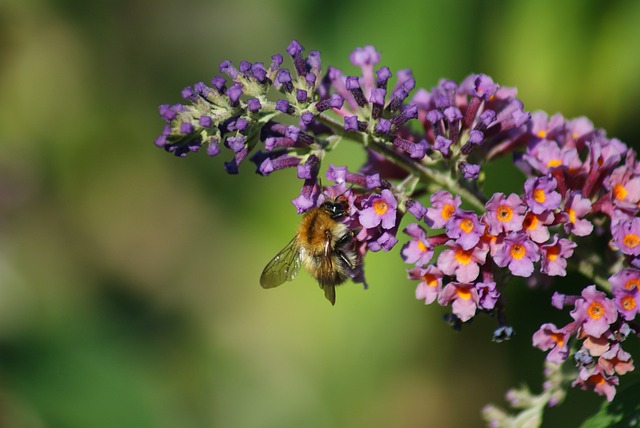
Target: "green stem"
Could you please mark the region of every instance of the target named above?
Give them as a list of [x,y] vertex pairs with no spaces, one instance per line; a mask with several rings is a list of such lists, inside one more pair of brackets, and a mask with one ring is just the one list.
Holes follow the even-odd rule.
[[374,140],[367,135],[358,132],[344,131],[343,126],[335,120],[324,115],[320,115],[316,118],[324,124],[328,126],[338,134],[345,136],[350,140],[359,143],[377,153],[406,170],[411,174],[418,176],[426,184],[436,184],[439,188],[447,190],[453,194],[458,195],[465,201],[481,213],[485,210],[484,204],[479,197],[456,181],[450,173],[444,174],[440,171],[430,168],[423,164],[414,160],[407,156],[394,150],[392,146],[384,142]]
[[573,269],[579,273],[593,281],[597,285],[603,290],[610,292],[611,290],[611,286],[607,278],[597,273],[594,264],[590,261],[584,259],[573,265]]

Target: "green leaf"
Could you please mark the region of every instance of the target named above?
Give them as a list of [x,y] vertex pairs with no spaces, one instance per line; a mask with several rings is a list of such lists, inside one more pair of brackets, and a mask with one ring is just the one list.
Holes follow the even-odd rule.
[[612,428],[637,427],[640,422],[640,383],[638,381],[621,391],[619,391],[613,401],[609,403],[605,401],[597,413],[588,419],[582,424],[581,428]]

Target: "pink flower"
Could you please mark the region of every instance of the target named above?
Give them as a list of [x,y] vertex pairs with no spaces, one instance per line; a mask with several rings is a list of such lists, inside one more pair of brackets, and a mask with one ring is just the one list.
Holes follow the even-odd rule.
[[457,210],[446,223],[446,235],[456,240],[457,243],[467,251],[477,245],[486,228],[480,221],[476,213],[472,211],[462,210]]
[[613,241],[619,250],[624,254],[636,256],[640,255],[640,217],[628,217],[626,218],[621,218],[612,228]]
[[536,214],[530,211],[525,216],[523,222],[523,227],[522,231],[533,241],[537,243],[543,243],[549,240],[550,234],[547,226],[551,224],[554,220],[554,215],[551,211],[547,211],[540,214]]
[[523,225],[524,215],[526,207],[518,195],[512,193],[507,197],[502,193],[495,193],[485,205],[487,210],[483,217],[483,221],[487,224],[490,235],[497,235],[504,232],[518,231],[522,229]]
[[538,246],[533,242],[527,238],[526,234],[519,232],[511,232],[504,240],[501,247],[497,250],[494,259],[497,265],[501,267],[506,267],[508,266],[513,275],[524,277],[528,277],[533,273],[534,269],[533,263],[539,260],[540,256]]
[[622,375],[633,370],[634,370],[633,361],[630,354],[622,349],[619,343],[615,343],[609,350],[601,355],[598,360],[598,363],[605,373],[610,376],[616,373]]
[[581,193],[573,191],[569,191],[566,196],[566,201],[564,205],[564,210],[568,216],[568,220],[564,225],[565,232],[573,234],[577,236],[587,236],[592,232],[593,226],[591,222],[582,218],[591,211],[592,204],[590,200],[583,197]]
[[488,248],[483,245],[466,250],[460,245],[454,241],[450,241],[445,245],[449,248],[442,252],[438,258],[437,265],[440,270],[447,275],[455,275],[458,282],[472,282],[478,277],[480,270],[479,265],[485,263]]
[[375,194],[368,197],[363,204],[364,208],[360,211],[359,220],[363,227],[370,229],[380,225],[385,229],[391,229],[395,226],[396,220],[397,202],[391,191],[387,189],[383,189],[380,195]]
[[604,183],[605,188],[611,192],[613,203],[624,209],[637,209],[637,204],[640,200],[640,177],[633,175],[633,171],[629,170],[626,166],[620,166],[613,171],[609,176],[605,178]]
[[573,255],[573,251],[577,245],[573,242],[564,238],[559,239],[557,235],[555,235],[552,241],[548,244],[541,246],[542,253],[541,262],[541,272],[542,272],[550,276],[566,276],[567,259]]
[[540,328],[533,336],[533,346],[534,346],[544,351],[551,350],[547,355],[546,360],[558,364],[560,364],[567,359],[570,351],[569,347],[570,329],[566,327],[562,329],[558,329],[553,323],[545,323]]
[[581,366],[577,379],[572,384],[573,387],[578,386],[584,390],[592,390],[600,395],[604,395],[609,402],[612,401],[616,393],[616,387],[619,383],[618,378],[614,376],[608,377],[604,374],[602,369],[597,365],[591,370]]
[[582,298],[577,299],[575,303],[575,308],[570,313],[574,320],[582,323],[583,331],[590,336],[599,337],[608,330],[610,325],[617,320],[618,312],[613,302],[606,297],[605,293],[596,290],[595,285],[590,285],[583,290],[581,294]]
[[421,267],[429,263],[433,255],[433,249],[428,240],[424,229],[416,223],[410,223],[404,230],[412,239],[405,244],[401,250],[401,254],[404,261]]
[[548,176],[542,176],[537,178],[531,178],[527,180],[524,185],[525,191],[525,200],[527,204],[535,214],[540,214],[545,211],[552,211],[560,207],[561,195],[556,191],[557,185],[555,178]]
[[439,304],[445,306],[452,302],[452,311],[462,322],[466,322],[474,316],[479,303],[479,296],[473,284],[452,282],[444,287],[438,299]]
[[458,208],[461,204],[461,199],[459,196],[453,197],[448,191],[440,190],[433,194],[430,198],[432,208],[428,208],[425,217],[425,221],[429,227],[436,229],[444,228],[446,223]]
[[426,268],[427,269],[418,267],[412,269],[408,272],[409,276],[409,279],[422,281],[417,285],[415,293],[418,300],[424,300],[425,304],[433,303],[436,299],[442,288],[442,283],[443,273],[436,267],[431,265]]
[[620,314],[626,321],[633,321],[640,310],[640,293],[637,288],[632,289],[620,288],[619,287],[612,290],[615,304]]

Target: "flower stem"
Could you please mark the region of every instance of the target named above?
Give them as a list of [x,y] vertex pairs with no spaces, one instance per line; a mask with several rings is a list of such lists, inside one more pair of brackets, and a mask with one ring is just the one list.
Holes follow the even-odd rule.
[[471,206],[481,212],[485,210],[484,204],[479,197],[456,181],[449,172],[445,173],[428,167],[395,150],[392,146],[382,141],[378,141],[366,134],[352,131],[345,131],[342,125],[335,120],[325,115],[320,115],[316,118],[337,133],[352,141],[359,143],[377,153],[406,170],[411,174],[418,176],[426,184],[434,183],[441,188],[448,190],[453,194],[458,195]]

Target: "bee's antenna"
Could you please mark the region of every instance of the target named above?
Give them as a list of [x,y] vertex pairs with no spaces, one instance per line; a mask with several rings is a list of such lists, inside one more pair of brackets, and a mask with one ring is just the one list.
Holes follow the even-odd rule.
[[345,195],[348,192],[352,190],[355,185],[355,183],[351,183],[351,185],[344,191],[335,198],[338,198]]
[[317,179],[317,183],[322,194],[325,198],[326,199],[330,197],[325,193],[324,188],[321,177],[318,177]]

